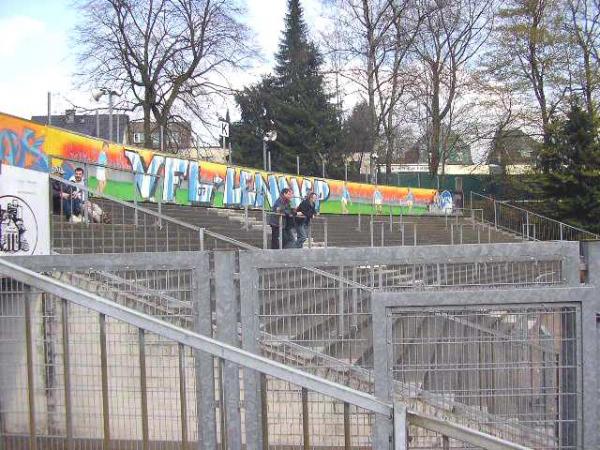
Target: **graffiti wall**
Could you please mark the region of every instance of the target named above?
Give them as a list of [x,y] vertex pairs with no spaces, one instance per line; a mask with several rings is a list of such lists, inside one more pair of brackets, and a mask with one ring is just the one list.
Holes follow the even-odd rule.
[[89,186],[125,200],[160,201],[180,204],[238,208],[246,206],[253,208],[269,207],[279,195],[280,190],[286,187],[293,191],[295,207],[307,193],[313,191],[318,195],[320,212],[325,213],[368,213],[374,210],[387,213],[421,214],[427,211],[436,194],[435,190],[404,187],[379,186],[328,179],[267,172],[260,170],[178,157],[149,150],[109,143],[96,139],[0,113],[0,156],[3,164],[47,172],[55,171],[69,178],[76,167],[84,168]]

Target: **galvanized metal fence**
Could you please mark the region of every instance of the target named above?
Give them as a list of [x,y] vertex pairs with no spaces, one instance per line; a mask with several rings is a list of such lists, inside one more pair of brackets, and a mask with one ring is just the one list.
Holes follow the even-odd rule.
[[[237,313],[233,294],[233,254],[216,254],[212,270],[208,253],[185,253],[121,255],[111,262],[111,255],[29,257],[0,260],[0,380],[0,441],[4,448],[204,448],[353,448],[407,448],[406,427],[410,421],[427,430],[448,432],[464,441],[510,449],[524,448],[473,430],[454,427],[417,412],[409,412],[401,403],[381,402],[373,396],[236,348],[239,344],[236,320],[229,320]],[[393,417],[391,440],[371,441],[371,424],[379,415],[384,422]],[[210,271],[215,270],[216,332],[212,333]],[[253,374],[260,380],[256,387],[246,383]]]
[[492,225],[497,229],[502,229],[520,236],[524,239],[545,241],[554,240],[579,241],[600,239],[599,235],[535,213],[524,209],[486,196],[475,192],[471,192],[471,206],[475,206],[483,211],[482,216],[482,222]]
[[[596,352],[594,313],[600,306],[596,289],[580,288],[530,289],[441,293],[375,293],[374,298],[373,320],[381,324],[375,339],[375,370],[389,377],[375,377],[376,395],[400,398],[410,405],[428,396],[436,408],[447,411],[454,421],[483,430],[494,430],[495,435],[539,449],[597,448],[599,436],[596,428],[598,404],[596,381],[598,368],[596,361],[587,360],[585,355]],[[437,448],[448,445],[440,435],[414,432],[414,441],[419,448]]]
[[[250,333],[242,342],[248,350],[276,358],[303,369],[369,392],[374,392],[374,379],[377,375],[374,365],[373,338],[378,322],[372,318],[372,293],[375,289],[390,292],[421,292],[457,289],[468,292],[483,289],[489,292],[547,287],[557,288],[579,286],[579,247],[577,243],[558,242],[539,244],[532,243],[454,247],[438,247],[367,249],[335,249],[292,252],[253,252],[240,254],[241,314],[243,332]],[[470,419],[482,415],[482,410],[460,399],[455,399],[449,407],[442,398],[420,389],[412,408],[422,412],[441,414],[456,413],[456,419],[448,419],[494,434],[488,423]],[[523,432],[529,425],[517,416],[513,427]],[[514,432],[523,445],[540,443]],[[505,418],[493,418],[490,423],[504,423]],[[519,364],[515,350],[513,364]],[[499,426],[497,432],[500,436],[505,431]]]

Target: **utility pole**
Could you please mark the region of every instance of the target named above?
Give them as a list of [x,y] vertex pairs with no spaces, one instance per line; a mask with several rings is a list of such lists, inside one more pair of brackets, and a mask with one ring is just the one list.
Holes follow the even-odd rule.
[[47,124],[50,125],[52,124],[51,113],[51,93],[49,90],[47,93]]

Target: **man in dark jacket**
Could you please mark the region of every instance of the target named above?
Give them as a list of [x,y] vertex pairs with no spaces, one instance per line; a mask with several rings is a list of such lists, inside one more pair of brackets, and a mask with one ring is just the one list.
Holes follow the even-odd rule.
[[82,208],[81,199],[76,194],[77,190],[74,186],[68,185],[57,180],[53,180],[51,185],[52,187],[53,209],[54,213],[62,213],[67,220],[71,220],[73,216],[80,216],[82,212]]
[[[282,248],[295,248],[295,240],[292,231],[294,227],[294,212],[291,207],[291,201],[293,194],[289,188],[282,189],[279,197],[273,205],[272,210],[273,214],[270,214],[269,221],[272,231],[272,236],[271,249],[279,249],[279,233],[282,232]],[[280,223],[284,229],[280,231]]]
[[316,215],[316,202],[317,196],[315,192],[310,192],[297,208],[296,223],[297,238],[296,243],[296,248],[302,248],[304,243],[308,237],[309,228],[311,219]]

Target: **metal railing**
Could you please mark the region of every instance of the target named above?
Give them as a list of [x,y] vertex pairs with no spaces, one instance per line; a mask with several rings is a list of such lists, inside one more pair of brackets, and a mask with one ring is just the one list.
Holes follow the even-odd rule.
[[[76,188],[85,195],[77,208],[75,199],[71,198],[57,201],[53,197],[54,209],[50,222],[51,223],[53,250],[59,253],[101,253],[175,251],[214,249],[254,249],[252,245],[236,240],[216,232],[184,222],[139,205],[133,204],[55,176],[51,175],[49,180],[67,188],[68,192]],[[109,223],[95,223],[90,216],[91,207],[86,207],[85,203],[98,204]],[[76,223],[69,219],[78,208],[80,213]]]
[[471,192],[471,206],[475,205],[482,208],[482,222],[492,225],[497,229],[504,230],[519,236],[527,240],[538,240],[542,241],[555,240],[580,241],[600,239],[600,235],[578,228],[516,206],[505,203],[475,192]]
[[[384,448],[391,446],[397,450],[410,448],[408,426],[431,431],[468,444],[497,449],[522,449],[526,448],[490,435],[437,418],[409,410],[400,402],[384,402],[373,396],[256,355],[215,339],[190,331],[12,263],[7,259],[0,259],[0,307],[2,360],[0,393],[3,406],[0,442],[11,448],[46,448],[60,445],[71,449],[119,445],[161,448],[175,444],[185,449],[198,445],[214,449],[218,443],[226,448],[241,449],[244,436],[246,448],[268,448],[272,445],[309,448],[313,445]],[[195,409],[202,404],[198,381],[202,376],[229,373],[239,375],[239,369],[260,374],[262,391],[260,404],[245,402],[242,409],[246,418],[260,416],[263,426],[259,429],[234,427],[229,418],[240,405],[228,401],[226,384],[218,382],[218,395],[224,398],[220,408]],[[282,404],[295,420],[279,425],[290,430],[297,425],[303,431],[297,438],[281,440],[280,434],[270,436],[269,420],[280,416]],[[373,441],[355,443],[362,426],[355,421],[363,415],[373,415],[380,430]],[[310,409],[310,396],[329,400],[328,423],[320,422],[323,412]],[[298,387],[298,398],[278,398],[281,385]],[[331,434],[334,423],[343,429],[342,435]],[[206,355],[213,361],[206,372]],[[388,428],[390,440],[380,432]]]

